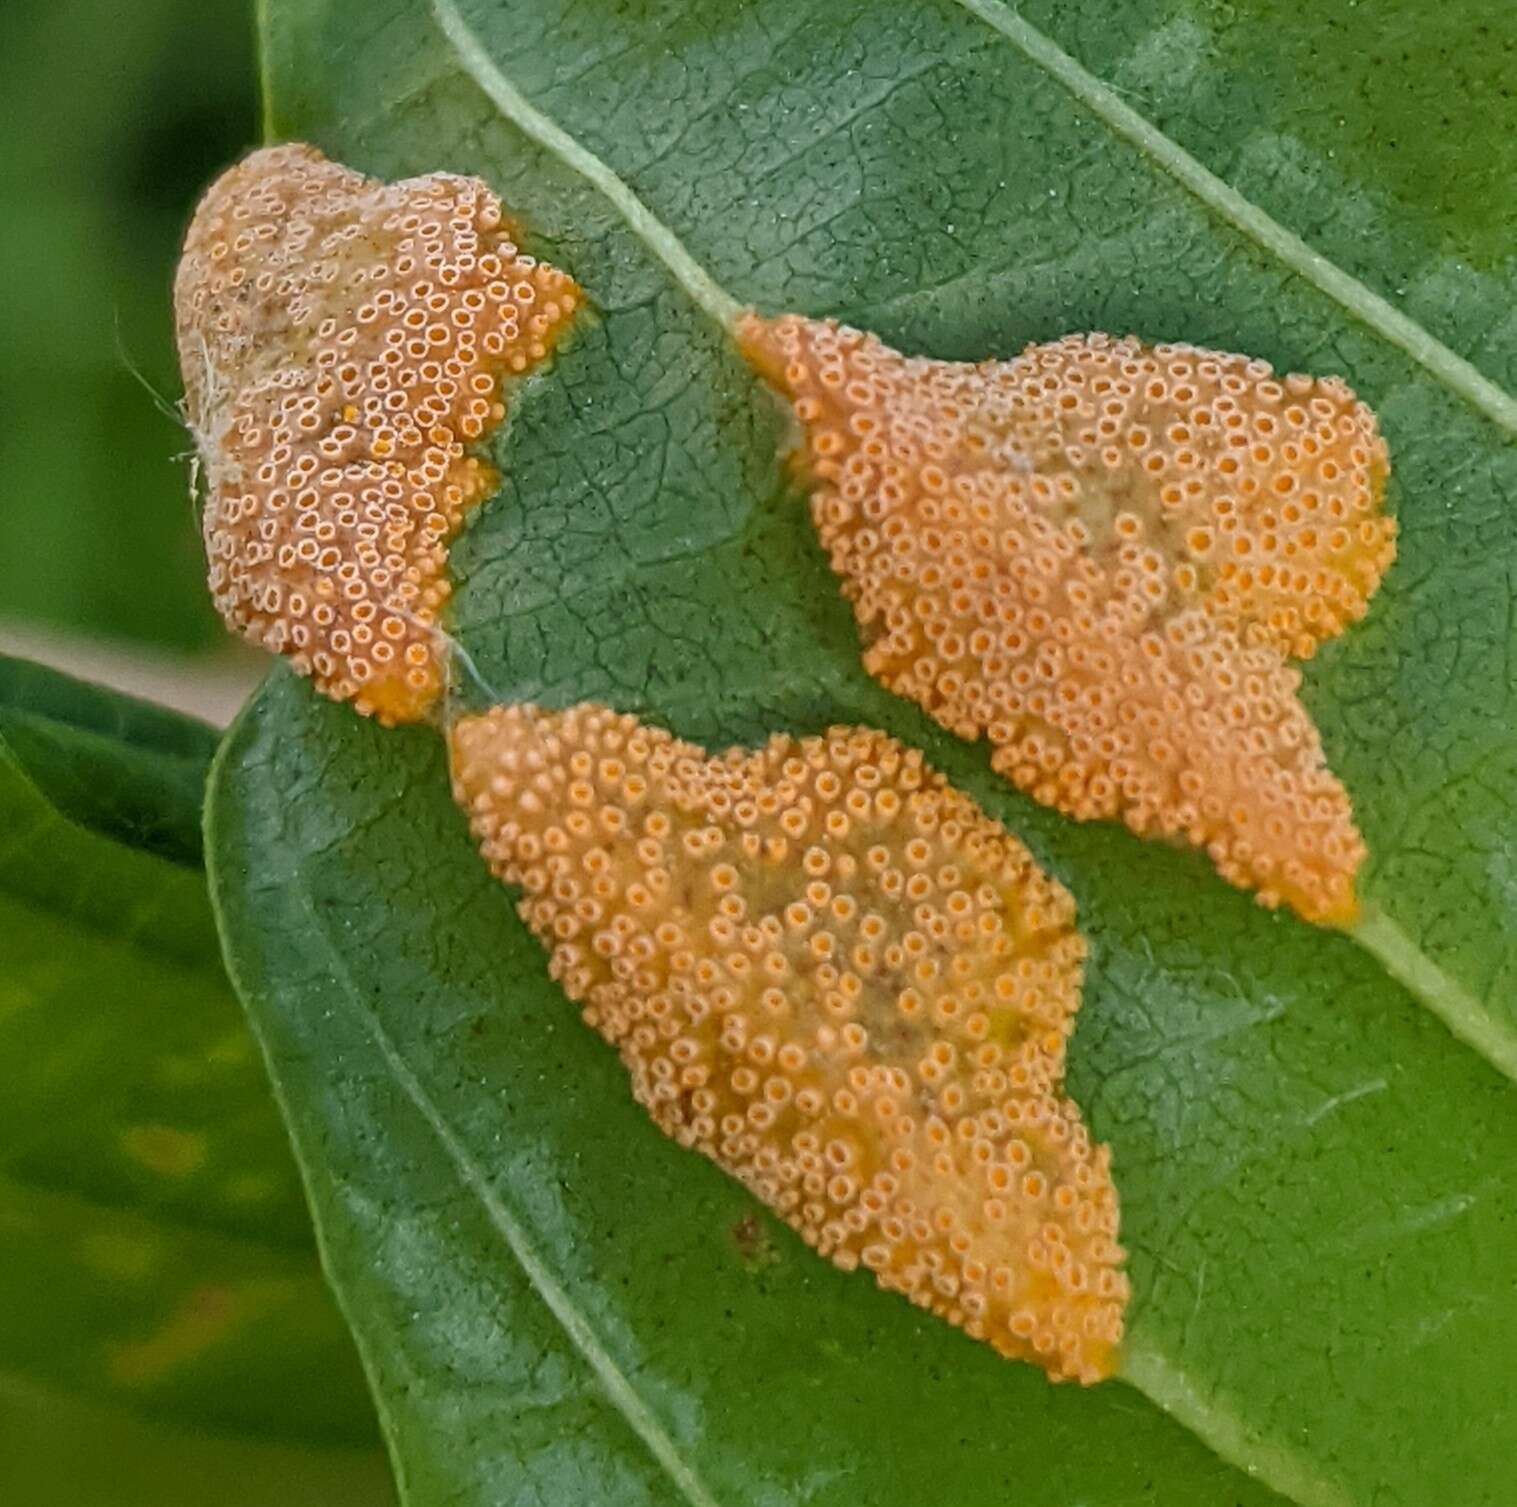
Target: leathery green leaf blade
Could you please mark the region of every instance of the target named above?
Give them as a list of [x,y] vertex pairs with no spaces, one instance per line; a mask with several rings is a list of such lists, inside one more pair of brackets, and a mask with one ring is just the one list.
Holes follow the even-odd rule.
[[[236,728],[220,759],[212,805],[213,887],[234,948],[233,969],[289,1104],[329,1262],[379,1396],[405,1502],[646,1504],[923,1502],[1267,1507],[1279,1498],[1244,1479],[1128,1388],[1062,1389],[818,1259],[723,1173],[660,1137],[630,1098],[621,1066],[548,981],[544,957],[473,853],[447,790],[441,744],[427,732],[382,733],[281,675]],[[256,850],[260,868],[247,883],[217,872]],[[317,743],[335,756],[311,761]]]
[[261,1063],[222,966],[204,879],[191,844],[215,736],[209,728],[34,666],[0,660],[0,1057],[8,1065],[0,1105],[0,1289],[0,1370],[32,1388],[153,1414],[177,1429],[274,1440],[373,1446],[374,1418],[347,1333],[322,1279],[297,1171]]
[[[457,634],[500,699],[603,699],[711,743],[864,720],[913,742],[1022,836],[1075,892],[1094,950],[1071,1087],[1114,1152],[1135,1288],[1125,1385],[1059,1390],[809,1256],[713,1169],[662,1141],[629,1102],[618,1064],[545,980],[542,958],[472,855],[431,734],[381,734],[276,678],[226,747],[213,796],[216,886],[235,969],[291,1108],[337,1280],[380,1394],[409,1500],[526,1501],[574,1485],[585,1501],[1262,1502],[1493,1507],[1510,1499],[1517,1418],[1501,1383],[1517,1338],[1517,1177],[1503,1151],[1517,1131],[1517,1090],[1496,1065],[1513,1039],[1514,900],[1504,839],[1517,790],[1511,719],[1513,400],[1495,387],[1511,351],[1509,305],[1478,277],[1393,305],[1394,266],[1489,203],[1438,206],[1390,251],[1404,179],[1363,198],[1354,255],[1342,230],[1231,177],[1265,118],[1257,112],[1134,122],[1133,68],[1165,56],[1136,8],[1087,57],[1070,7],[1045,7],[1036,32],[993,1],[905,5],[390,3],[366,10],[268,0],[265,25],[273,127],[387,177],[442,167],[483,174],[599,310],[517,407],[497,455],[509,479],[455,549]],[[1368,620],[1312,663],[1306,690],[1375,854],[1367,885],[1397,977],[1365,945],[1258,911],[1193,857],[1058,820],[994,781],[982,753],[945,737],[861,676],[855,633],[778,461],[784,424],[672,265],[674,244],[742,302],[845,315],[909,349],[967,359],[1090,327],[1248,350],[1289,369],[1342,372],[1380,412],[1392,449],[1403,551]],[[1198,100],[1249,77],[1285,117],[1291,96],[1243,47],[1193,48]],[[1329,191],[1315,75],[1304,75],[1300,163]],[[1443,12],[1422,22],[1428,67],[1442,59]],[[634,234],[607,183],[655,217]],[[1365,183],[1377,147],[1363,130],[1353,169]],[[1228,32],[1222,7],[1196,7],[1196,26]]]

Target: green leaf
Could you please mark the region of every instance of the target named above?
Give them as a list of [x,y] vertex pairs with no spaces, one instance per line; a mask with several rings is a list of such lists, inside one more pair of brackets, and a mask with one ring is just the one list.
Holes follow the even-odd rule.
[[[1514,369],[1509,196],[1433,192],[1397,165],[1383,101],[1410,102],[1419,161],[1510,161],[1497,69],[1470,58],[1482,6],[1377,5],[1373,47],[1360,13],[1250,3],[1008,9],[991,0],[832,3],[388,0],[361,13],[327,0],[265,0],[271,126],[386,177],[441,168],[484,174],[598,307],[548,375],[522,390],[496,455],[509,479],[455,548],[456,631],[484,683],[465,699],[607,700],[709,744],[862,720],[909,740],[1025,838],[1076,894],[1093,949],[1070,1086],[1113,1151],[1135,1291],[1123,1384],[1060,1389],[814,1257],[713,1167],[664,1141],[631,1102],[619,1063],[547,981],[543,957],[471,850],[433,732],[384,733],[276,675],[225,744],[212,785],[210,864],[233,970],[283,1091],[332,1269],[378,1392],[407,1501],[869,1504],[1490,1507],[1509,1502],[1517,1423],[1504,1380],[1517,1347],[1517,1089],[1494,1063],[1513,1064],[1517,900],[1506,837],[1517,795],[1512,672],[1516,402],[1496,384]],[[984,751],[952,740],[861,675],[855,632],[779,461],[785,423],[715,320],[726,290],[764,309],[839,313],[914,351],[975,358],[1088,327],[1190,340],[1347,377],[1380,412],[1392,448],[1403,551],[1368,620],[1311,664],[1306,692],[1371,841],[1371,922],[1357,940],[1260,911],[1194,856],[1056,818],[991,777]]]
[[201,860],[200,808],[206,772],[217,741],[212,728],[151,705],[106,692],[25,660],[4,658],[0,660],[0,728],[10,752],[59,815],[121,845],[199,868]]
[[214,733],[210,728],[22,662],[0,659],[0,1056],[9,1066],[0,1107],[0,1287],[0,1372],[63,1392],[158,1414],[178,1425],[263,1439],[361,1445],[374,1441],[374,1419],[351,1344],[320,1275],[299,1178],[262,1067],[221,964],[195,832]]

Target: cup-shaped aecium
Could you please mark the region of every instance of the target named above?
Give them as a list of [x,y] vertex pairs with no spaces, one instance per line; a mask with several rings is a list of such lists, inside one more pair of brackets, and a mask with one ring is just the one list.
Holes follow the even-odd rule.
[[589,1022],[620,1050],[636,1096],[667,1135],[717,1162],[840,1267],[859,1268],[1004,1353],[1040,1364],[1054,1377],[1093,1382],[1113,1373],[1128,1293],[1108,1148],[1094,1143],[1063,1086],[1066,1045],[1079,1004],[1085,950],[1071,898],[1014,837],[907,748],[880,732],[849,727],[715,756],[626,715],[588,704],[560,712],[520,705],[458,720],[450,736],[455,794],[491,869],[524,892],[520,914],[550,952],[552,973]]
[[569,276],[523,253],[495,195],[480,180],[442,173],[384,184],[331,161],[309,146],[291,145],[257,151],[218,179],[206,193],[189,228],[175,284],[176,327],[187,414],[205,473],[204,534],[212,595],[228,627],[291,661],[326,694],[391,724],[423,717],[443,689],[447,662],[435,621],[451,590],[446,570],[448,544],[467,510],[495,490],[499,478],[465,449],[482,442],[504,417],[502,383],[545,360],[582,298]]
[[1188,347],[1085,334],[1030,348],[1015,360],[971,364],[905,357],[871,336],[827,320],[745,317],[738,330],[746,354],[792,405],[803,432],[797,458],[820,539],[860,622],[868,672],[961,736],[990,740],[995,768],[1037,799],[1077,819],[1119,818],[1139,834],[1183,840],[1205,850],[1225,878],[1320,924],[1351,925],[1357,913],[1355,877],[1365,852],[1345,790],[1329,769],[1291,665],[1362,616],[1395,552],[1395,523],[1380,512],[1388,459],[1372,413],[1340,380],[1274,375],[1265,362]]

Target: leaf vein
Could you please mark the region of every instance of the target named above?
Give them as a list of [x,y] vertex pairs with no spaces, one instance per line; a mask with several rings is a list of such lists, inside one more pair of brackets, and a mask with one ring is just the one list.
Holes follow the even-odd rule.
[[493,1189],[486,1174],[389,1037],[350,976],[344,954],[309,894],[302,891],[305,909],[316,928],[328,938],[328,950],[356,1016],[398,1087],[412,1103],[454,1166],[464,1186],[475,1199],[570,1342],[589,1365],[614,1406],[692,1507],[721,1507],[691,1465],[681,1457],[677,1445],[596,1334],[590,1322],[551,1273],[545,1260],[534,1248],[525,1229]]
[[1363,916],[1349,935],[1381,963],[1387,972],[1445,1024],[1458,1040],[1477,1052],[1509,1078],[1517,1082],[1517,1034],[1476,997],[1437,966],[1379,906],[1366,906]]
[[1511,436],[1517,436],[1517,399],[1383,298],[1316,250],[1215,174],[1132,107],[1107,85],[1001,0],[955,0],[963,8],[991,27],[1095,114],[1115,134],[1127,140],[1216,214],[1317,288],[1378,335],[1397,347]]
[[725,328],[732,328],[742,312],[742,306],[693,258],[672,230],[656,217],[629,186],[603,161],[532,104],[501,71],[477,35],[470,28],[452,0],[431,0],[432,13],[464,70],[508,120],[592,184],[617,209],[637,237],[655,253],[696,304]]

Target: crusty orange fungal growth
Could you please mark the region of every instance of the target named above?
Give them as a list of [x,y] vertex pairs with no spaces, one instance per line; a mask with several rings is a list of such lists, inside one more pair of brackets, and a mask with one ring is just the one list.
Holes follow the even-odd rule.
[[549,354],[581,300],[571,278],[519,251],[496,196],[479,180],[440,173],[386,185],[332,162],[309,146],[289,145],[257,151],[212,184],[189,227],[175,285],[176,329],[188,420],[198,444],[208,488],[202,522],[213,598],[230,628],[290,660],[326,694],[390,724],[422,718],[442,690],[447,670],[435,624],[449,591],[447,546],[467,510],[495,490],[499,478],[464,449],[485,439],[505,416],[501,380],[528,372]]
[[828,321],[748,316],[738,326],[745,354],[792,405],[804,433],[796,464],[812,489],[812,520],[862,628],[868,672],[961,736],[991,741],[995,768],[1037,799],[1078,819],[1121,818],[1137,833],[1183,840],[1204,849],[1226,879],[1318,923],[1347,926],[1356,918],[1355,876],[1365,854],[1345,790],[1331,773],[1287,657],[1303,658],[1361,616],[1395,554],[1395,523],[1379,511],[1389,463],[1372,412],[1339,380],[1275,375],[1266,363],[1189,347],[1086,334],[1028,348],[1017,360],[964,364],[903,356],[867,334]]
[[911,751],[880,732],[846,728],[715,757],[629,717],[589,704],[558,713],[516,706],[458,720],[450,734],[454,792],[494,873],[524,891],[520,914],[551,953],[551,971],[591,1024],[619,1048],[637,1098],[669,1136],[717,1161],[840,1267],[858,1268],[1008,1355],[1034,1361],[1056,1378],[1093,1382],[1113,1373],[1128,1292],[1108,1148],[1095,1144],[1061,1085],[1086,955],[1069,893],[1040,871],[1024,847]]

